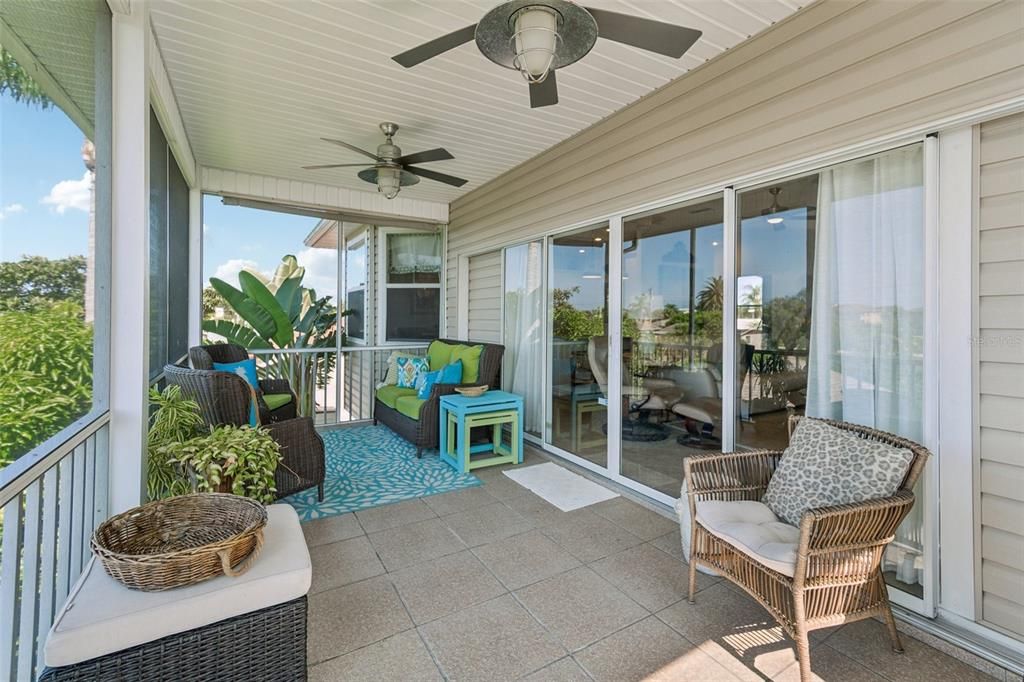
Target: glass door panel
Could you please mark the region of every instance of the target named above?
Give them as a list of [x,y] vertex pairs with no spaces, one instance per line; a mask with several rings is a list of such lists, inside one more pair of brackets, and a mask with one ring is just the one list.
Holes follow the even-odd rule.
[[723,202],[720,195],[628,218],[623,223],[622,276],[622,409],[620,474],[672,497],[678,497],[682,483],[684,458],[693,453],[721,450],[722,401],[721,396],[723,293]]
[[549,352],[550,387],[548,443],[602,467],[607,467],[607,375],[608,227],[603,224],[551,239],[549,243],[549,326],[551,337]]
[[[788,444],[788,415],[801,414],[856,423],[924,442],[924,205],[923,146],[918,144],[825,169],[817,173],[741,193],[738,198],[740,224],[737,242],[737,400],[736,443],[739,449],[782,448]],[[882,567],[888,585],[921,599],[925,577],[923,514],[927,504],[925,487],[919,481],[918,500],[884,555]]]
[[793,414],[803,414],[807,391],[807,362],[811,323],[811,295],[819,175],[815,174],[740,193],[738,199],[740,221],[737,236],[737,370],[737,422],[734,439],[738,449],[783,449],[788,443],[788,417]]
[[502,369],[503,387],[507,390],[525,397],[524,432],[540,437],[543,419],[542,382],[537,380],[542,374],[544,345],[542,336],[543,294],[542,270],[543,241],[536,241],[508,248],[504,252],[504,325],[503,333],[505,352]]

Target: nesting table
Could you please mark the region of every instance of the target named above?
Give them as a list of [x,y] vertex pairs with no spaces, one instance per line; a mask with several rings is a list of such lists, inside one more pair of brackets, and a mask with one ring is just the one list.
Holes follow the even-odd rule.
[[[439,450],[441,460],[463,473],[482,467],[510,463],[521,463],[523,456],[523,397],[504,391],[494,390],[475,397],[456,395],[445,395],[440,398]],[[492,427],[491,441],[473,445],[470,441],[471,430],[477,427]],[[510,438],[507,446],[504,441],[504,425],[510,425]],[[491,452],[493,456],[472,458],[472,454]]]

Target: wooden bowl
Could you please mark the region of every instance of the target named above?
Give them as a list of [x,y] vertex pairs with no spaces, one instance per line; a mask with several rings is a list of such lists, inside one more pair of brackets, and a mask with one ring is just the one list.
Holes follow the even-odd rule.
[[477,397],[487,392],[490,387],[487,385],[480,385],[482,386],[464,387],[455,388],[454,390],[460,394],[467,397]]

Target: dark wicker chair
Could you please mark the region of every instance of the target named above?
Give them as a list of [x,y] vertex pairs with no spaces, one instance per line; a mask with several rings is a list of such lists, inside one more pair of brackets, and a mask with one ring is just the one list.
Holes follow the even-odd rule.
[[[283,379],[267,379],[260,381],[260,390],[256,392],[261,423],[265,424],[297,418],[297,398],[288,381]],[[249,359],[250,355],[245,348],[236,344],[223,343],[192,347],[188,352],[192,368],[202,370],[214,370],[213,363],[233,363]],[[288,392],[292,397],[291,401],[272,411],[264,400],[264,394],[283,394]]]
[[477,345],[484,346],[480,357],[478,381],[472,383],[458,384],[435,384],[432,389],[431,396],[422,407],[418,420],[409,418],[375,398],[374,403],[374,423],[382,423],[416,446],[417,450],[417,457],[421,457],[423,449],[438,448],[439,433],[440,396],[454,394],[457,387],[488,385],[496,389],[503,357],[504,345],[445,339],[439,339],[446,344]]
[[[325,450],[323,441],[315,429],[312,419],[308,417],[299,417],[282,421],[274,421],[263,425],[281,448],[282,462],[275,473],[276,495],[278,499],[315,486],[318,488],[318,500],[323,501],[323,484],[325,476]],[[230,372],[196,369],[170,364],[163,369],[167,383],[181,387],[183,395],[198,402],[204,421],[208,426],[249,424],[250,403],[252,391],[245,379]]]

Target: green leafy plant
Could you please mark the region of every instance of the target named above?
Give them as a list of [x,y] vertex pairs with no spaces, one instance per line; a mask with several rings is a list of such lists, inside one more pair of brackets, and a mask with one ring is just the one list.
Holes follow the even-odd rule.
[[147,490],[149,499],[154,500],[190,492],[191,485],[187,475],[172,459],[177,455],[176,447],[200,435],[203,428],[203,421],[198,403],[182,396],[180,386],[167,386],[162,393],[154,388],[150,389],[150,405],[156,408],[151,415],[147,443],[148,454],[147,467]]
[[33,311],[0,310],[0,406],[0,466],[7,465],[88,412],[92,403],[93,325],[84,323],[81,303],[65,302],[44,305]]
[[[241,321],[208,319],[203,322],[202,329],[251,350],[268,349],[319,348],[333,349],[336,345],[338,311],[328,296],[318,298],[314,289],[301,286],[305,271],[294,256],[286,255],[271,279],[265,282],[259,275],[246,271],[239,272],[239,289],[218,278],[210,278],[211,287],[230,307]],[[313,416],[315,387],[324,385],[336,358],[331,354],[292,354],[273,355],[263,363],[262,370],[266,377],[287,379],[299,398],[298,411],[301,416]]]
[[196,489],[202,492],[229,492],[268,503],[273,502],[275,489],[274,474],[281,461],[280,448],[267,431],[260,428],[251,428],[247,426],[223,426],[212,429],[210,433],[170,446],[175,456],[169,460],[186,468],[195,476]]

